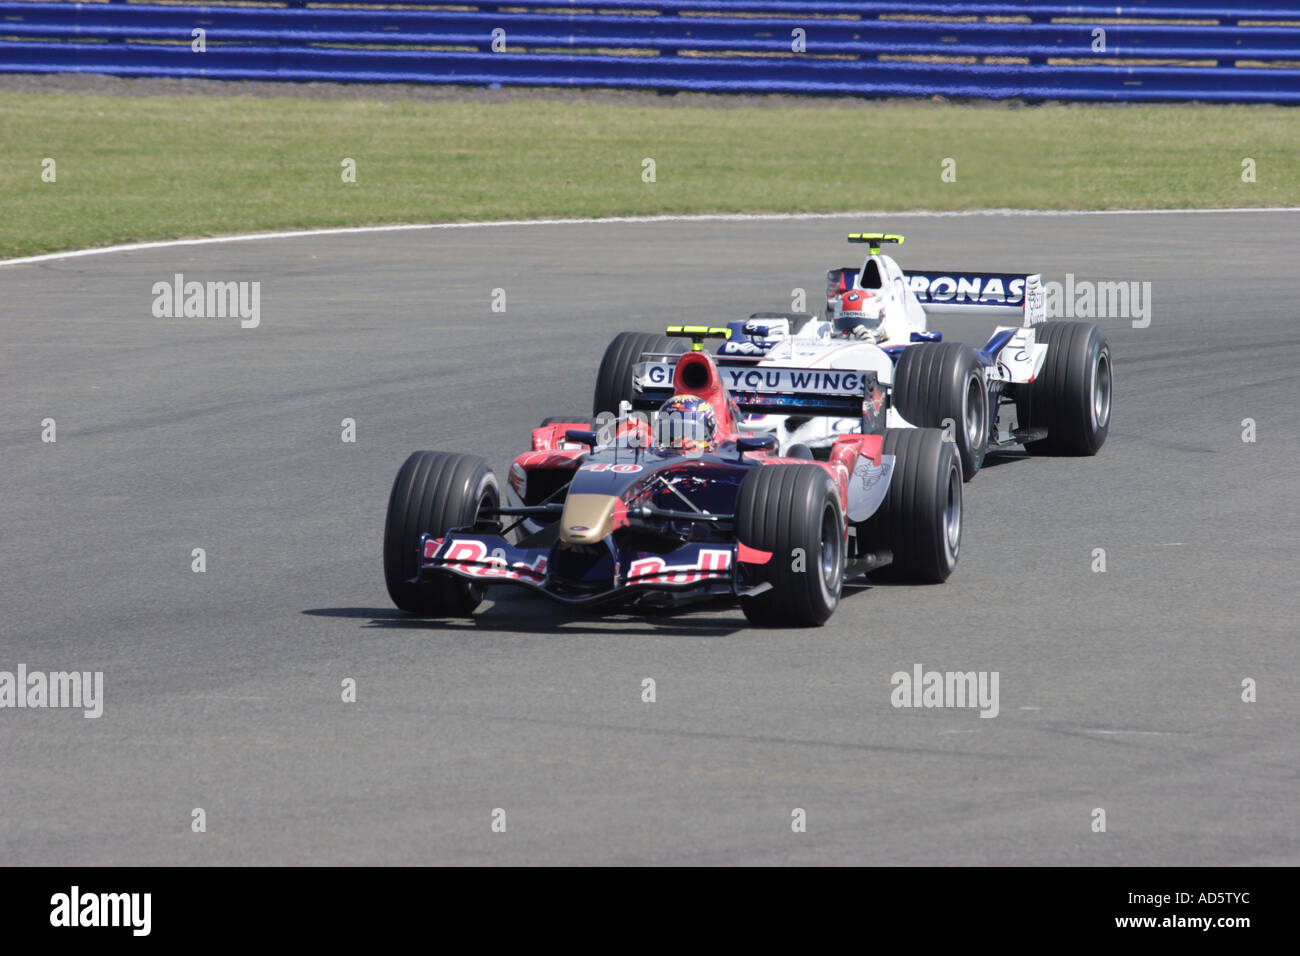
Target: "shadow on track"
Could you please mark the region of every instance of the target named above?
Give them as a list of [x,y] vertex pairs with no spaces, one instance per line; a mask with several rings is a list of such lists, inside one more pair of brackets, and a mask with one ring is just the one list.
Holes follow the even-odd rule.
[[[366,621],[366,628],[467,632],[477,631],[543,635],[554,634],[579,634],[614,637],[629,634],[655,636],[724,637],[740,633],[815,633],[816,628],[765,627],[747,622],[736,605],[726,598],[669,609],[643,609],[609,608],[605,610],[572,608],[518,594],[498,599],[469,618],[419,618],[391,607],[327,607],[304,609],[301,613],[309,616]],[[905,584],[870,581],[860,577],[846,582],[837,614],[851,613],[855,608],[846,603],[860,594],[877,587],[909,587]]]
[[984,471],[1002,465],[1027,461],[1034,457],[1021,449],[1020,451],[1000,451],[986,456],[979,470]]
[[392,608],[350,607],[305,609],[302,613],[313,616],[365,620],[367,628],[468,632],[477,631],[545,635],[587,635],[616,637],[628,634],[668,636],[725,637],[751,628],[746,621],[726,605],[709,604],[668,611],[648,612],[633,614],[624,611],[599,614],[550,605],[500,601],[471,617],[457,618],[418,618]]

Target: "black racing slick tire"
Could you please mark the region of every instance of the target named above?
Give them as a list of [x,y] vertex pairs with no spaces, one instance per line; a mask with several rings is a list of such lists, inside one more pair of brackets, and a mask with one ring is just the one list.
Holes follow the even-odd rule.
[[969,481],[982,465],[988,446],[990,434],[990,411],[988,405],[988,390],[982,361],[970,346],[958,343],[937,342],[911,345],[901,352],[894,371],[892,402],[907,422],[920,428],[947,428],[951,422],[951,434],[960,454],[964,479]]
[[632,399],[632,379],[634,366],[642,361],[642,354],[648,352],[680,355],[691,347],[687,339],[662,334],[624,331],[615,336],[608,346],[599,365],[593,399],[593,415],[598,417],[603,413],[617,415],[621,401]]
[[916,583],[942,583],[955,569],[960,551],[962,523],[963,485],[960,459],[952,442],[945,441],[939,429],[912,429],[886,429],[881,453],[895,456],[895,464],[886,496],[876,513],[855,528],[860,549],[865,552],[889,550],[894,560],[873,576]]
[[1099,328],[1089,323],[1061,321],[1035,325],[1037,341],[1048,345],[1043,367],[1033,384],[1016,386],[1017,415],[1020,428],[1047,428],[1046,438],[1025,443],[1026,450],[1033,454],[1091,456],[1097,453],[1107,438],[1110,421],[1112,380],[1110,350],[1107,340]]
[[[389,499],[383,549],[383,559],[386,587],[396,607],[421,617],[468,616],[482,600],[483,588],[460,578],[442,576],[416,585],[410,581],[419,573],[419,540],[425,532],[439,537],[453,528],[475,525],[482,512],[498,507],[500,498],[496,477],[482,458],[464,454],[418,451],[413,453],[400,468]],[[494,526],[494,519],[484,519],[484,526]]]
[[740,598],[743,612],[752,623],[765,625],[820,626],[831,617],[840,599],[845,571],[845,526],[838,489],[824,468],[816,465],[775,465],[754,467],[743,479],[736,504],[736,530],[741,543],[772,554],[765,564],[745,564],[746,579],[751,587],[767,584],[771,587],[756,596]]

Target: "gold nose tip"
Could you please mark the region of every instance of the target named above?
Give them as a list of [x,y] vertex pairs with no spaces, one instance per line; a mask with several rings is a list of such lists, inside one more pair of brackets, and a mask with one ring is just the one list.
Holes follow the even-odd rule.
[[564,541],[573,544],[591,544],[600,542],[612,533],[615,507],[619,499],[615,496],[595,494],[572,494],[567,497],[560,521],[559,537]]

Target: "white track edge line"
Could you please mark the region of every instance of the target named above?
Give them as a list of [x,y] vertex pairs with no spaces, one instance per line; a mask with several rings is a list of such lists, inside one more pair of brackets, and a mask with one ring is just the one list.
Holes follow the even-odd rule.
[[631,223],[694,222],[796,221],[822,219],[856,219],[902,217],[937,218],[987,216],[1026,217],[1251,213],[1300,212],[1300,207],[1230,207],[1226,208],[1123,210],[1036,210],[1003,208],[982,210],[763,214],[713,214],[624,217],[505,220],[327,228],[291,231],[250,233],[211,237],[135,243],[60,252],[4,260],[0,260],[0,266],[29,264],[113,253],[176,247],[262,240],[273,240],[320,236],[390,232],[561,225],[589,225]]

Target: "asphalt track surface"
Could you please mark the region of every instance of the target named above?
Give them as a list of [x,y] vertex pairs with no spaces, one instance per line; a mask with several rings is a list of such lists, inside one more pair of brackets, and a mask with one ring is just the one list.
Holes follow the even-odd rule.
[[[1158,215],[607,224],[334,236],[141,251],[0,268],[3,395],[0,669],[104,671],[103,717],[64,710],[0,710],[0,860],[8,864],[482,863],[1299,864],[1296,550],[1300,270],[1293,254],[1300,213]],[[570,613],[518,592],[500,592],[471,619],[421,623],[392,610],[378,559],[386,500],[397,467],[414,448],[478,452],[502,470],[544,415],[588,410],[596,361],[614,332],[786,307],[795,286],[817,301],[826,267],[858,258],[841,238],[850,227],[904,232],[903,266],[1042,271],[1045,277],[1153,282],[1151,327],[1104,319],[1117,378],[1110,440],[1096,459],[1005,458],[969,484],[960,568],[942,587],[852,586],[830,624],[818,630],[758,630],[727,606],[655,618]],[[261,327],[242,330],[234,319],[154,319],[151,286],[179,271],[188,279],[261,281]],[[891,707],[891,673],[927,669],[999,671],[1000,713]],[[940,320],[952,338],[981,342],[989,322]],[[488,310],[494,288],[507,290],[507,313]],[[344,417],[357,420],[357,443],[339,440]],[[57,420],[57,443],[40,441],[42,419]],[[194,547],[206,548],[207,572],[189,570]],[[807,833],[791,832],[792,809],[806,809]],[[207,833],[191,833],[192,809],[206,811]],[[642,679],[657,681],[657,702],[641,702]],[[491,831],[493,808],[506,810],[507,832]],[[1241,701],[1243,679],[1257,681],[1257,702]],[[344,679],[357,681],[357,702],[340,700]],[[1094,807],[1106,810],[1106,833],[1092,832]],[[1093,549],[1105,548],[1107,572],[1093,572]],[[1257,441],[1242,442],[1244,418],[1256,420]]]

